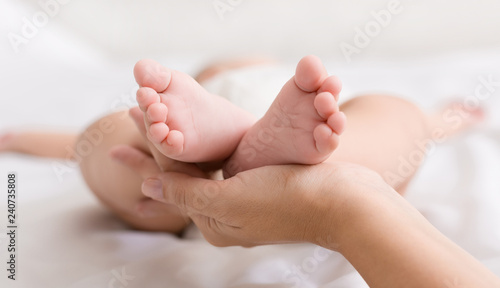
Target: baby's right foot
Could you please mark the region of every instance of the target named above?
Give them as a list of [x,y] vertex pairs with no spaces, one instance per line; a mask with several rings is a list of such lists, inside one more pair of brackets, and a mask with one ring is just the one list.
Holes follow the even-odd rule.
[[338,95],[341,89],[341,82],[334,76],[328,77],[327,73],[320,60],[314,56],[306,56],[298,63],[295,76],[286,83],[263,118],[258,121],[245,135],[237,149],[224,166],[224,177],[230,177],[239,172],[267,165],[292,164],[316,164],[325,161],[339,144],[339,136],[344,130],[346,121],[345,116],[339,109],[337,103]]
[[141,60],[135,65],[134,74],[137,82],[141,87],[137,93],[137,100],[144,116],[148,138],[158,150],[166,156],[176,160],[188,162],[205,162],[223,160],[231,155],[246,131],[252,126],[255,120],[251,114],[234,105],[225,99],[216,95],[210,94],[188,75],[180,72],[168,69],[151,60]]

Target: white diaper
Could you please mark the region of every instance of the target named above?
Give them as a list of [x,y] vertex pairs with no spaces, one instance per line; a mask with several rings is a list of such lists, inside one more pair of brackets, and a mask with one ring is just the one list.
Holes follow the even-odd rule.
[[236,105],[250,112],[259,118],[263,116],[285,83],[294,75],[295,69],[290,67],[275,65],[257,65],[223,72],[204,82],[202,86],[210,92],[221,96],[227,99]]

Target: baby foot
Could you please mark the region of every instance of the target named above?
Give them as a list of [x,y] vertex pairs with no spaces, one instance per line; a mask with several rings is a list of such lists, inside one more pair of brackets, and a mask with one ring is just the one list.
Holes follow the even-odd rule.
[[319,58],[312,56],[306,56],[298,63],[295,76],[286,83],[263,118],[258,121],[245,135],[234,153],[224,166],[224,174],[226,178],[232,176],[241,171],[267,165],[290,164],[316,164],[326,160],[339,144],[339,135],[343,132],[346,122],[345,115],[339,111],[337,101],[341,86],[340,80],[334,76],[328,77],[327,73]]
[[249,113],[232,104],[224,98],[209,93],[192,78],[184,73],[168,69],[151,60],[141,60],[135,65],[134,74],[137,82],[141,87],[137,93],[137,100],[144,116],[148,138],[157,149],[166,156],[176,160],[188,162],[206,162],[226,159],[234,151],[244,134],[254,124],[254,117]]

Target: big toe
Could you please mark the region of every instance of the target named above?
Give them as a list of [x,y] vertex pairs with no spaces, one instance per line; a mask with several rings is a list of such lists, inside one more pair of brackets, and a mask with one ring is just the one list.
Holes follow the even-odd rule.
[[136,63],[134,70],[134,75],[137,83],[142,87],[149,87],[153,89],[158,92],[162,92],[166,90],[170,82],[171,78],[171,71],[153,60],[149,59],[143,59]]
[[308,55],[310,56],[306,56],[300,60],[297,66],[295,76],[295,82],[298,87],[302,90],[308,92],[313,92],[318,90],[321,86],[323,82],[328,76],[327,72],[321,61],[318,57],[313,55]]

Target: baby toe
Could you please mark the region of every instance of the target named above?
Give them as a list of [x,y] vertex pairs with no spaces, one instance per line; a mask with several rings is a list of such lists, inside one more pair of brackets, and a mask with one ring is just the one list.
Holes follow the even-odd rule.
[[325,79],[321,86],[318,90],[319,93],[323,92],[327,92],[331,93],[334,97],[337,102],[338,100],[338,96],[342,89],[342,83],[340,79],[338,77],[334,76],[329,76],[329,77]]
[[169,128],[165,123],[161,122],[157,122],[149,126],[148,133],[148,139],[154,143],[160,143],[164,141],[167,137],[169,133]]
[[314,100],[314,106],[318,113],[322,118],[326,119],[331,115],[339,111],[339,108],[337,102],[336,102],[334,97],[331,93],[327,92],[322,92],[317,95]]
[[168,107],[165,105],[161,103],[152,103],[148,108],[146,114],[147,118],[150,123],[162,122],[165,123],[167,119],[168,111]]
[[333,152],[337,148],[339,141],[339,135],[333,132],[329,125],[324,123],[319,125],[315,128],[313,133],[316,147],[319,153],[323,154],[327,154]]
[[137,83],[142,87],[149,87],[153,89],[158,92],[162,92],[166,90],[171,80],[171,70],[170,70],[151,59],[143,59],[136,64],[134,68],[134,75]]
[[184,148],[184,136],[182,132],[176,130],[172,130],[168,135],[164,141],[162,143],[163,147],[166,151],[167,156],[174,157],[177,155],[179,155],[183,152]]
[[328,118],[327,123],[334,132],[340,135],[344,132],[346,125],[346,117],[344,113],[343,112],[339,112],[333,114]]
[[296,85],[302,90],[306,92],[312,92],[317,90],[322,84],[324,80],[327,76],[327,72],[320,59],[312,54],[301,59],[296,67],[295,80]]
[[136,99],[140,108],[143,112],[146,112],[149,106],[155,103],[160,103],[160,97],[158,93],[154,90],[152,88],[146,87],[140,87],[137,92]]

